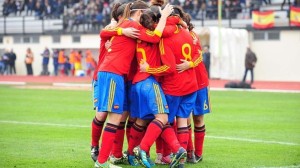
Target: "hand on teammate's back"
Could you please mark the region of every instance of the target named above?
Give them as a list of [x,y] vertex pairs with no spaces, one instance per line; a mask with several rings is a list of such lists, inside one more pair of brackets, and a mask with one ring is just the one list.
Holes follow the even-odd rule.
[[139,38],[137,37],[141,34],[139,34],[139,30],[134,28],[122,28],[122,34],[128,37],[133,38]]

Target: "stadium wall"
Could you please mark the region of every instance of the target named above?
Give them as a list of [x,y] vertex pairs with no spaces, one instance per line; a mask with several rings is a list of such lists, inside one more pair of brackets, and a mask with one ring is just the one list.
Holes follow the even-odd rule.
[[[26,75],[26,69],[24,61],[27,48],[31,48],[31,49],[34,54],[34,60],[33,67],[34,75],[40,75],[42,68],[42,58],[41,54],[47,46],[49,48],[52,55],[52,49],[65,49],[65,52],[68,56],[70,49],[82,50],[85,56],[85,50],[88,49],[92,51],[93,57],[97,60],[98,56],[98,52],[100,40],[99,36],[94,34],[86,34],[81,35],[63,35],[59,36],[60,38],[60,42],[56,43],[52,40],[58,36],[54,35],[43,35],[39,36],[39,42],[34,42],[29,38],[29,43],[18,42],[15,42],[16,37],[29,37],[28,35],[24,36],[4,36],[2,41],[2,45],[0,42],[0,50],[1,56],[5,50],[9,49],[13,49],[17,56],[16,64],[17,74],[20,75]],[[52,74],[53,70],[53,61],[54,60],[50,59],[49,66],[49,70]],[[80,42],[74,42],[74,38],[80,37]],[[85,61],[84,57],[82,62],[83,66],[83,70],[85,67]],[[35,35],[30,36],[34,37]]]
[[255,70],[254,69],[255,80],[268,81],[291,81],[300,82],[300,30],[280,30],[279,33],[279,40],[254,40],[254,36],[255,32],[250,32],[250,39],[251,39],[250,43],[251,47],[257,56],[258,60]]
[[[255,80],[266,81],[300,81],[300,66],[298,65],[300,61],[300,30],[283,30],[279,31],[279,39],[275,40],[262,39],[258,40],[254,37],[257,32],[262,33],[267,33],[267,31],[254,31],[246,32],[246,37],[243,28],[236,31],[230,29],[222,30],[222,52],[227,60],[220,64],[220,62],[217,63],[211,62],[212,66],[215,69],[210,71],[213,73],[212,77],[222,79],[237,80],[241,80],[244,72],[244,66],[245,48],[248,44],[257,55],[258,61],[254,71],[255,75]],[[26,75],[26,70],[24,62],[26,50],[29,46],[34,53],[35,59],[33,66],[34,71],[34,75],[39,75],[42,69],[42,59],[41,54],[46,46],[51,49],[60,48],[66,49],[66,54],[68,54],[70,49],[79,49],[84,50],[89,49],[93,51],[93,56],[97,61],[98,53],[98,49],[100,40],[98,34],[78,34],[72,35],[41,35],[38,43],[16,43],[14,40],[17,35],[10,35],[2,36],[2,44],[0,41],[0,53],[2,54],[5,49],[13,49],[17,55],[16,67],[17,67],[17,75]],[[211,53],[218,54],[218,32],[216,28],[208,28],[200,37],[204,37],[205,41],[203,45],[207,44],[211,46]],[[49,68],[50,72],[53,72],[52,59],[50,59]],[[58,36],[60,37],[60,42],[56,43],[52,40]],[[73,40],[79,37],[81,42],[76,42]],[[230,33],[235,34],[235,38],[231,37]],[[243,36],[244,41],[240,41]],[[198,34],[201,30],[197,29]],[[248,74],[248,79],[251,77]],[[211,39],[212,35],[214,40]],[[31,35],[26,35],[27,37]]]

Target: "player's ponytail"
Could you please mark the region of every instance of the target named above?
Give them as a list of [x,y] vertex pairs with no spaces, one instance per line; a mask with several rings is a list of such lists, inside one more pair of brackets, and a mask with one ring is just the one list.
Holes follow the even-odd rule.
[[185,23],[186,21],[186,23],[188,27],[189,31],[193,30],[194,26],[191,22],[191,18],[192,19],[190,14],[186,13],[184,13],[184,18],[182,18]]
[[132,16],[133,14],[139,10],[148,9],[149,7],[146,3],[140,0],[136,0],[138,1],[131,2],[127,4],[124,11],[123,18],[128,18]]
[[112,9],[111,16],[114,20],[118,22],[119,18],[118,17],[117,11],[118,9],[121,5],[121,3],[115,3]]

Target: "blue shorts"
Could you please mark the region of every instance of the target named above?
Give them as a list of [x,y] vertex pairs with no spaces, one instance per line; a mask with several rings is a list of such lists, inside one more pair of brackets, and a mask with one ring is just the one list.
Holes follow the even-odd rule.
[[123,109],[125,94],[125,87],[124,80],[123,76],[116,74],[108,72],[104,72],[100,71],[98,74],[98,101],[97,105],[98,111],[105,112],[105,111],[110,112],[121,114],[123,113]]
[[193,110],[194,112],[196,98],[197,96],[197,92],[193,92],[193,93],[183,96],[176,96],[166,95],[166,99],[169,106],[169,110],[170,112],[168,117],[168,121],[169,123],[173,123],[176,116],[182,118],[188,118],[190,115]]
[[92,82],[93,96],[93,105],[95,111],[97,106],[98,100],[99,91],[98,82],[97,81],[93,80]]
[[197,96],[195,106],[195,110],[193,111],[193,115],[199,116],[197,115],[203,115],[207,113],[210,113],[211,111],[210,106],[209,89],[210,88],[206,87],[197,91]]
[[125,84],[125,94],[124,101],[123,110],[126,111],[130,112],[130,95],[131,91],[132,81],[127,81]]
[[132,86],[132,92],[131,113],[131,117],[137,117],[146,120],[154,119],[156,114],[167,114],[170,112],[169,111],[165,96],[159,84],[155,79],[154,77],[150,76],[150,77],[133,85]]

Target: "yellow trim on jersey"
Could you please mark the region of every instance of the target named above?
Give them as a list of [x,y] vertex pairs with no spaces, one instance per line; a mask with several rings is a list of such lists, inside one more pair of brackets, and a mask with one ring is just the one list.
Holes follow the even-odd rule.
[[179,33],[180,30],[178,26],[176,26],[176,31],[173,33],[175,34]]
[[199,50],[199,54],[200,54],[198,58],[194,61],[194,66],[198,66],[203,60],[202,52],[203,51]]
[[116,83],[112,78],[110,82],[109,95],[108,100],[108,104],[107,108],[108,112],[111,112],[112,111],[112,107],[114,99],[116,86]]
[[159,43],[159,46],[160,54],[163,55],[165,54],[163,42],[163,39],[161,39]]
[[103,30],[108,31],[119,31],[117,30],[121,28],[115,27],[113,27],[115,28],[107,28]]
[[154,30],[154,34],[160,37],[162,36],[162,32],[158,31],[159,30]]
[[150,66],[147,70],[147,72],[152,74],[161,73],[167,71],[170,67],[166,65],[164,65],[158,68],[150,68]]
[[189,60],[189,64],[190,68],[196,67],[195,66],[194,62],[190,61]]
[[197,39],[196,35],[192,30],[190,33],[193,39],[196,40]]
[[120,35],[122,35],[122,28],[118,28],[117,30],[117,34]]
[[163,102],[162,99],[159,87],[157,84],[153,83],[154,92],[155,92],[156,101],[158,108],[158,113],[161,114],[165,113],[164,110]]
[[154,36],[156,34],[152,31],[147,29],[146,32],[146,34],[150,36]]

